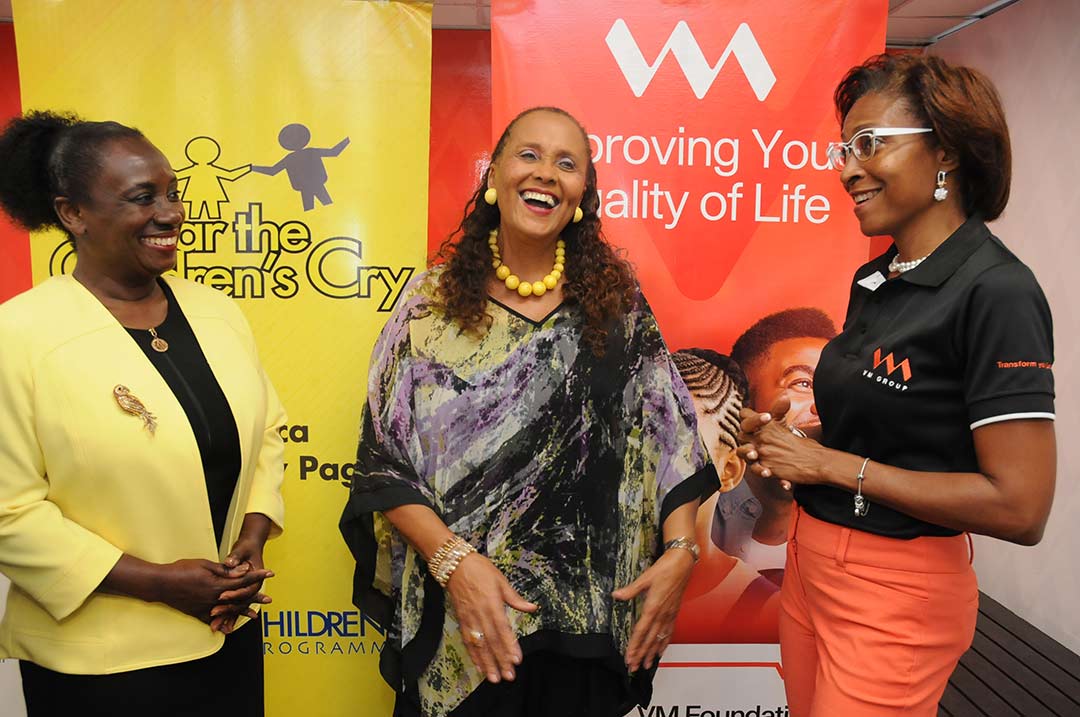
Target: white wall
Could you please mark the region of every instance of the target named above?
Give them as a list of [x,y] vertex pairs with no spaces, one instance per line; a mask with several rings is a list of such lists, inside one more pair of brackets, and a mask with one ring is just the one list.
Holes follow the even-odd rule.
[[1080,614],[1074,603],[1080,590],[1080,486],[1075,479],[1080,462],[1080,303],[1080,276],[1080,121],[1080,3],[1073,0],[1023,0],[937,43],[929,51],[951,62],[971,66],[986,73],[995,83],[1003,99],[1011,132],[1013,155],[1012,193],[1008,209],[990,228],[1034,271],[1048,298],[1055,320],[1055,366],[1058,451],[1057,495],[1043,542],[1031,549],[984,538],[976,540],[976,566],[982,590],[1076,652],[1080,652]]
[[[0,660],[0,716],[5,717],[25,717],[26,713],[21,688],[18,666],[17,660]],[[0,573],[0,616],[3,615],[9,583],[8,579]]]

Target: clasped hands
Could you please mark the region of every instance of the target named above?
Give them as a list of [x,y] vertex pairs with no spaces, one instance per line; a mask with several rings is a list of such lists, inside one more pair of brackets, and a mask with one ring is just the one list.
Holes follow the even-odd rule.
[[268,604],[272,601],[269,596],[261,592],[263,581],[274,576],[273,572],[265,568],[262,559],[262,545],[253,540],[247,541],[240,538],[222,564],[227,572],[227,576],[242,581],[239,586],[223,591],[218,597],[217,603],[210,610],[210,622],[211,630],[230,634],[235,628],[235,624],[240,615],[256,620],[259,614],[252,608],[252,604]]
[[[534,613],[539,606],[524,599],[490,560],[479,553],[471,553],[462,560],[447,582],[446,589],[459,623],[466,648],[473,662],[491,683],[516,679],[515,667],[521,663],[523,655],[506,614],[506,607],[528,613]],[[680,549],[666,552],[634,581],[611,594],[616,600],[629,601],[643,594],[645,598],[639,618],[635,624],[626,653],[626,665],[632,673],[642,666],[649,669],[669,644],[680,602],[694,563],[693,555],[689,551]]]
[[263,580],[273,576],[273,572],[264,568],[262,560],[262,541],[241,536],[223,562],[200,559],[182,559],[166,564],[154,566],[148,577],[147,592],[142,594],[145,599],[166,604],[208,624],[212,630],[228,634],[234,630],[238,619],[242,616],[258,618],[251,605],[271,603],[271,598],[261,592]]
[[790,490],[793,484],[810,484],[822,482],[820,467],[822,463],[820,452],[826,449],[797,429],[786,425],[784,419],[790,408],[790,400],[782,395],[765,414],[745,406],[741,410],[737,454],[746,461],[749,469],[756,475],[764,479],[777,479],[786,490]]

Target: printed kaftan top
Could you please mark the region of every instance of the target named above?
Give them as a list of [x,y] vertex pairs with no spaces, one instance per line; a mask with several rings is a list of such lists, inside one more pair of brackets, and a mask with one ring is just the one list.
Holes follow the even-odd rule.
[[353,489],[340,526],[357,560],[353,600],[388,631],[380,668],[390,685],[419,704],[423,715],[447,715],[484,680],[467,653],[449,601],[427,571],[425,562],[377,512],[409,503],[430,506],[452,530],[489,558],[524,598],[540,605],[534,614],[506,611],[525,652],[540,646],[581,657],[611,658],[612,669],[621,669],[637,606],[613,601],[611,591],[634,580],[660,553],[662,521],[673,508],[718,489],[716,474],[697,435],[694,409],[644,298],[610,328],[606,353],[599,358],[581,341],[582,315],[567,303],[536,323],[491,300],[487,309],[494,322],[481,337],[467,335],[430,305],[438,269],[416,278],[374,346]]

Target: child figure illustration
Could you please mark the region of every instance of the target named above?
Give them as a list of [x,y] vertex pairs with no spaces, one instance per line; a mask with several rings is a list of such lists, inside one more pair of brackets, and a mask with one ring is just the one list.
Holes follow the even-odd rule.
[[250,172],[252,167],[249,163],[233,169],[226,169],[215,164],[221,153],[220,145],[212,138],[205,136],[191,138],[185,147],[185,155],[191,164],[186,167],[175,170],[178,179],[184,182],[182,200],[186,203],[188,220],[216,220],[221,218],[221,204],[229,201],[223,182],[236,180]]
[[272,166],[251,166],[252,171],[273,176],[284,169],[288,175],[292,188],[300,192],[304,211],[313,210],[316,197],[324,207],[332,203],[332,198],[325,187],[328,177],[322,158],[338,156],[351,140],[347,137],[331,148],[319,148],[306,146],[312,137],[310,131],[304,124],[295,123],[284,126],[278,136],[279,144],[290,152]]

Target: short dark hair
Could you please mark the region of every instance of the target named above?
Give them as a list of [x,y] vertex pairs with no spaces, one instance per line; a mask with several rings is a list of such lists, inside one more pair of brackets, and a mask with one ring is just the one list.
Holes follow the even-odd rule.
[[997,218],[1008,203],[1011,179],[1011,146],[1007,124],[999,95],[990,80],[982,73],[972,68],[951,65],[936,55],[876,55],[848,71],[835,90],[834,102],[841,125],[856,101],[867,94],[877,92],[891,94],[906,102],[912,113],[935,131],[927,139],[940,145],[957,158],[958,165],[956,172],[964,211],[969,216],[977,214],[987,221]]
[[731,358],[748,373],[752,366],[765,356],[774,344],[789,339],[810,337],[830,340],[837,335],[835,324],[820,308],[800,307],[785,310],[765,316],[756,322],[737,339],[732,347]]
[[98,122],[84,121],[71,114],[32,111],[10,121],[0,135],[0,205],[15,222],[30,231],[53,227],[65,230],[55,212],[53,202],[58,197],[67,197],[76,204],[90,199],[90,188],[101,168],[101,154],[104,146],[114,140],[126,138],[145,138],[139,130],[112,121]]

